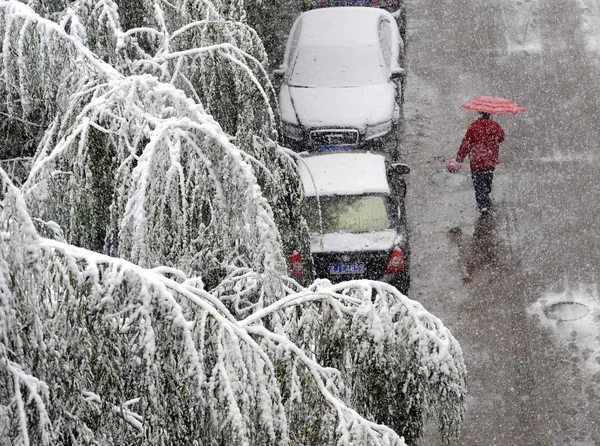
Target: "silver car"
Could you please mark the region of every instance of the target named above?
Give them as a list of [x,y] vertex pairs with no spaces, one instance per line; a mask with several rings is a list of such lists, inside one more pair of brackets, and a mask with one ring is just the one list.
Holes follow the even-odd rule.
[[405,39],[406,27],[406,10],[404,0],[303,0],[302,6],[303,10],[307,10],[322,7],[353,6],[366,6],[382,8],[392,13],[397,22],[402,39]]
[[390,13],[383,9],[366,7],[333,7],[308,11],[299,16],[291,30],[282,66],[275,73],[281,80],[279,99],[283,144],[297,150],[321,151],[357,149],[384,150],[395,158],[398,145],[398,127],[402,118],[403,88],[405,71],[402,67],[404,50],[396,22]]
[[[355,279],[372,279],[390,283],[406,295],[410,285],[410,249],[404,201],[406,186],[402,176],[411,170],[404,164],[390,164],[382,154],[359,152],[339,152],[305,156],[299,162],[299,171],[306,198],[303,211],[311,236],[311,254],[315,269],[316,277],[329,279],[333,282]],[[305,275],[302,259],[296,250],[289,255],[290,275],[300,281]]]

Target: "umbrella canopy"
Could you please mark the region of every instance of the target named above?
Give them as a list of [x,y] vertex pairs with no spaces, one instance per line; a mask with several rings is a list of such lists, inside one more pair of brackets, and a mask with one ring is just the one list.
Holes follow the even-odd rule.
[[496,97],[480,96],[482,97],[476,97],[470,100],[461,106],[463,108],[480,112],[486,112],[491,114],[506,113],[515,114],[525,112],[525,108],[508,99]]

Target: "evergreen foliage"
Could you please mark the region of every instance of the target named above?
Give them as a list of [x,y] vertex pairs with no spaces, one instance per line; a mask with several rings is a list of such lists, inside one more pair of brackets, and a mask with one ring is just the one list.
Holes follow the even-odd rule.
[[460,346],[438,319],[388,285],[365,281],[334,285],[319,280],[306,289],[286,276],[286,254],[298,247],[309,260],[306,226],[298,212],[302,197],[293,153],[276,144],[276,99],[264,67],[269,64],[260,37],[247,25],[244,1],[152,0],[135,2],[106,0],[0,1],[0,28],[3,37],[0,64],[0,111],[7,119],[0,130],[16,149],[4,150],[3,158],[19,157],[20,169],[0,171],[0,444],[30,445],[81,444],[216,444],[297,445],[346,444],[400,445],[418,440],[426,417],[437,414],[444,440],[456,439],[464,411],[465,373]]

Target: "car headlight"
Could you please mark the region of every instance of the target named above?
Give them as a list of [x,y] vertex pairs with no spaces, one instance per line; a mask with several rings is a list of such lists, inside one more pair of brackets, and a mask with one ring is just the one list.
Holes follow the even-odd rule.
[[298,140],[304,140],[304,133],[302,128],[298,125],[290,124],[291,123],[282,122],[282,130],[283,136],[291,139]]
[[392,124],[391,120],[385,122],[367,127],[365,135],[365,139],[371,139],[382,136],[390,132],[392,128]]

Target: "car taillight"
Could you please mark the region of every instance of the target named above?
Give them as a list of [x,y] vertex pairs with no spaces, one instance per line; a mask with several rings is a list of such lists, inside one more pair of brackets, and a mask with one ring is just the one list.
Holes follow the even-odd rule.
[[385,272],[387,274],[399,272],[403,271],[405,266],[404,261],[404,253],[397,245],[393,250],[390,257],[387,268]]
[[305,273],[304,270],[301,258],[297,250],[293,250],[289,257],[290,268],[289,273],[291,277],[303,277]]

